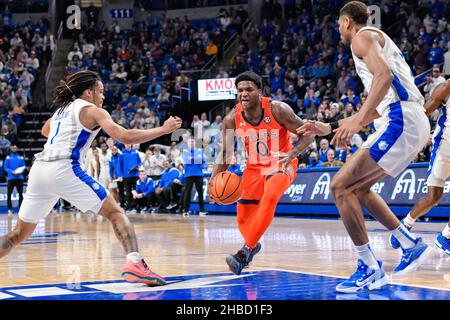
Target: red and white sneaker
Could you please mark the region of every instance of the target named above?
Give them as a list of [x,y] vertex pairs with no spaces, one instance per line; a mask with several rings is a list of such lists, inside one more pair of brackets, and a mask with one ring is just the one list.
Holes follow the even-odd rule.
[[140,263],[134,263],[128,260],[121,275],[124,280],[128,282],[140,282],[145,284],[149,286],[161,286],[167,284],[167,281],[162,277],[150,270],[144,260],[143,258]]

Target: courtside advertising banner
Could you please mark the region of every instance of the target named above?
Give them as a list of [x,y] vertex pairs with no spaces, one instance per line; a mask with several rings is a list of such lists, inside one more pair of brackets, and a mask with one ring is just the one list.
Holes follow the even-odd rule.
[[221,78],[217,79],[204,79],[198,80],[198,100],[201,101],[228,100],[232,100],[236,98],[236,93],[235,78]]
[[[279,202],[280,205],[336,205],[330,188],[332,179],[338,170],[338,168],[323,169],[307,169],[299,170],[296,179],[283,195]],[[427,164],[413,164],[404,171],[396,178],[387,177],[372,186],[371,190],[377,193],[386,201],[388,205],[399,206],[412,206],[422,197],[426,195],[428,189],[426,181],[427,179]],[[447,181],[444,188],[444,193],[439,206],[450,206],[450,181]],[[209,200],[206,190],[209,177],[204,177],[204,192],[206,204]],[[198,203],[198,193],[192,192],[192,203]]]

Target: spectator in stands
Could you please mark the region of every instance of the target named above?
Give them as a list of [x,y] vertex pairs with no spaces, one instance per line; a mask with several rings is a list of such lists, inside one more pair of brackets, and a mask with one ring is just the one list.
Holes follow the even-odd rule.
[[308,162],[309,160],[309,165],[308,163],[307,168],[315,168],[322,167],[323,163],[323,162],[319,160],[317,152],[313,151],[309,154]]
[[218,47],[217,46],[213,41],[214,40],[210,39],[208,41],[208,45],[206,46],[205,53],[208,56],[212,56],[217,55],[218,51]]
[[334,150],[330,148],[327,152],[327,161],[323,163],[322,167],[342,167],[344,164],[344,162],[337,160],[336,159],[336,155],[335,150]]
[[198,194],[200,214],[201,215],[206,215],[207,213],[205,209],[203,193],[203,177],[204,155],[203,150],[195,147],[196,141],[192,136],[188,141],[188,148],[183,151],[182,155],[183,163],[185,171],[184,176],[185,182],[185,186],[182,197],[183,204],[182,208],[183,212],[183,216],[188,216],[191,198],[191,194],[194,184]]
[[16,135],[10,132],[7,125],[2,125],[1,129],[1,133],[0,134],[2,135],[13,144],[16,143],[17,137]]
[[320,162],[326,162],[327,160],[327,152],[331,149],[329,145],[329,141],[326,139],[321,139],[320,142],[320,148],[318,152]]
[[126,210],[132,210],[134,206],[133,204],[132,191],[135,187],[139,174],[139,168],[142,163],[138,153],[130,144],[125,144],[125,147],[122,151],[122,172],[123,176],[124,188],[126,199]]
[[191,125],[192,130],[193,128],[195,140],[196,139],[200,141],[202,140],[206,132],[206,131],[210,126],[211,125],[207,118],[207,114],[206,113],[202,113],[199,119],[198,115],[193,115],[193,120],[191,124]]
[[11,145],[10,149],[11,153],[6,157],[4,164],[4,170],[7,174],[8,185],[7,188],[7,201],[8,215],[13,215],[12,198],[12,193],[14,188],[16,188],[19,195],[19,200],[18,207],[20,207],[23,200],[23,185],[24,177],[23,173],[25,169],[25,162],[23,157],[17,153],[18,149],[16,145]]
[[427,83],[424,88],[424,92],[428,94],[431,94],[435,87],[441,83],[445,82],[445,78],[440,74],[440,70],[438,66],[434,66],[432,70],[432,75],[431,77],[427,77]]
[[351,103],[355,108],[357,104],[360,103],[360,98],[356,95],[355,94],[353,89],[349,88],[347,91],[347,95],[341,99],[341,102],[345,105],[346,105],[349,103]]
[[153,109],[149,109],[147,108],[145,112],[146,113],[145,122],[145,129],[149,129],[157,127],[161,126],[160,125],[160,118],[155,115],[155,111]]
[[156,78],[153,78],[151,84],[148,88],[147,92],[147,96],[156,100],[162,89],[161,87],[162,86],[157,83]]
[[222,117],[221,115],[217,115],[214,122],[210,125],[209,130],[209,137],[211,141],[211,142],[215,142],[216,140],[220,142],[222,139],[221,133],[223,124],[222,121]]
[[[450,39],[447,43],[447,51],[444,55],[444,60],[443,73],[446,80],[449,79],[450,79]],[[450,24],[449,22],[449,26],[450,28]],[[449,33],[450,35],[450,31],[449,29]]]
[[151,205],[154,201],[155,193],[156,188],[155,188],[153,180],[147,176],[145,170],[141,169],[139,172],[139,179],[136,183],[135,191],[133,189],[133,197],[136,201],[136,205],[135,210],[138,212],[147,213]]
[[11,143],[5,136],[0,134],[0,157],[3,158],[5,157],[8,152],[8,151],[10,147]]
[[172,197],[172,185],[174,182],[174,180],[180,178],[181,174],[179,170],[172,166],[168,160],[163,162],[164,171],[155,192],[156,198],[160,206],[160,212],[167,212],[169,205],[175,200]]
[[71,50],[68,54],[68,58],[67,56],[68,61],[74,61],[74,58],[80,60],[84,59],[83,58],[83,55],[81,51],[77,42],[76,42]]

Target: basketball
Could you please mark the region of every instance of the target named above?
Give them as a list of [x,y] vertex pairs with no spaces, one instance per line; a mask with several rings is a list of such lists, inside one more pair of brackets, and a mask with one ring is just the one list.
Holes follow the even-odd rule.
[[228,171],[224,171],[216,175],[211,182],[210,197],[215,201],[220,204],[226,205],[234,203],[241,198],[242,190],[241,178],[237,175],[233,173]]

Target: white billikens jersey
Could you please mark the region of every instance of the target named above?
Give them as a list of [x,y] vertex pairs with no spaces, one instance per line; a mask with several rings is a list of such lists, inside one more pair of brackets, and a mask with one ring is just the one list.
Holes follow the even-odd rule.
[[82,108],[89,106],[97,107],[96,106],[82,99],[77,99],[72,102],[60,113],[60,108],[55,112],[51,119],[50,126],[50,132],[43,151],[35,155],[36,161],[53,161],[65,159],[71,159],[78,162],[84,159],[86,152],[97,135],[101,128],[99,128],[93,131],[86,128],[80,123],[79,115]]
[[[112,152],[107,152],[105,156],[101,150],[99,154],[100,168],[100,174],[103,175],[103,174],[109,176],[109,162],[111,159],[111,153]],[[107,150],[109,151],[109,149]]]
[[[390,104],[400,101],[418,102],[422,107],[424,103],[424,99],[414,82],[414,77],[410,68],[404,59],[403,55],[400,50],[392,40],[383,32],[377,28],[367,26],[360,29],[358,32],[359,33],[365,30],[372,30],[378,32],[383,36],[385,44],[381,51],[394,77],[391,86],[383,99],[377,108],[377,112],[381,115],[388,114]],[[356,71],[361,79],[366,91],[369,93],[372,84],[373,74],[369,71],[365,62],[361,59],[354,55],[352,50],[353,59],[355,63]]]

